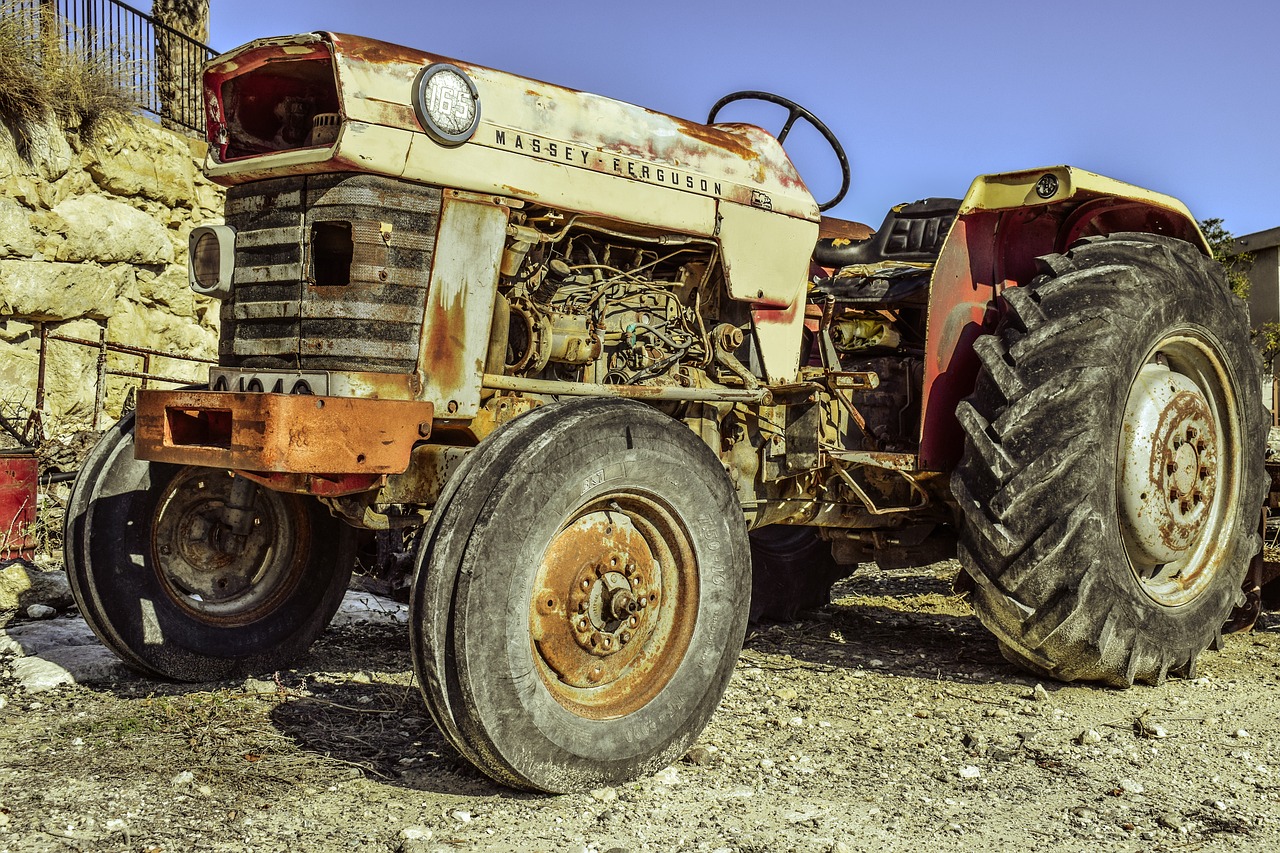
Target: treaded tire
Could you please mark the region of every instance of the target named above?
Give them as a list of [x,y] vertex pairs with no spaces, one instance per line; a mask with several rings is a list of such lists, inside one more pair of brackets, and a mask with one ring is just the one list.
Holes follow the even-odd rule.
[[[1265,495],[1265,415],[1258,397],[1259,379],[1244,304],[1230,293],[1219,267],[1188,243],[1159,236],[1125,233],[1083,241],[1066,253],[1041,258],[1042,275],[1027,286],[1005,291],[1008,312],[999,332],[974,342],[982,367],[974,392],[956,411],[966,435],[965,452],[951,480],[963,519],[959,558],[975,584],[972,602],[981,620],[996,636],[1007,659],[1035,673],[1064,681],[1087,680],[1118,686],[1162,682],[1169,673],[1191,677],[1199,652],[1220,640],[1222,626],[1237,602],[1250,559],[1261,548],[1255,521]],[[1149,455],[1127,451],[1124,436],[1142,434],[1137,414],[1154,377],[1201,400],[1196,417],[1212,426],[1185,433],[1173,417],[1150,430]],[[1130,487],[1131,459],[1147,460],[1152,477],[1168,492],[1168,514],[1189,513],[1176,549],[1149,542],[1163,536],[1147,510],[1166,498],[1152,489],[1140,513],[1126,508],[1149,490]],[[1180,468],[1177,452],[1201,461]],[[1209,451],[1187,438],[1204,434]]]
[[[340,604],[356,558],[352,529],[331,517],[318,501],[256,488],[254,507],[258,520],[248,553],[264,558],[238,566],[247,584],[218,601],[193,591],[194,583],[224,581],[230,573],[217,571],[221,559],[197,533],[211,529],[206,519],[218,509],[218,491],[226,489],[229,473],[135,460],[132,413],[104,433],[87,458],[73,487],[65,522],[64,555],[70,587],[80,611],[99,639],[124,661],[151,675],[182,681],[202,682],[277,670],[290,664],[320,636]],[[179,563],[184,554],[195,562]]]
[[[515,419],[477,447],[451,478],[421,539],[411,605],[411,637],[415,669],[428,707],[447,739],[481,771],[506,785],[548,792],[566,792],[616,784],[659,769],[681,756],[706,725],[728,684],[745,633],[750,591],[748,540],[736,494],[716,457],[688,428],[641,402],[588,398],[549,405]],[[615,644],[606,654],[590,651],[605,640]],[[617,618],[598,618],[608,602]],[[645,607],[634,598],[648,590]]]

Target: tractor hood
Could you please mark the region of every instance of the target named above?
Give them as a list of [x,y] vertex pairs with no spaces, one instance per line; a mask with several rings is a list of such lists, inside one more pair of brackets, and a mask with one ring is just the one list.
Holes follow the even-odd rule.
[[[639,208],[654,216],[653,226],[702,234],[714,229],[715,208],[723,201],[816,222],[817,206],[777,139],[759,128],[742,124],[702,125],[606,98],[367,38],[327,33],[258,40],[211,60],[204,77],[210,151],[205,169],[214,180],[229,185],[292,173],[361,171],[631,220]],[[469,81],[479,116],[444,139],[426,117],[420,83],[423,76],[441,64],[458,73],[451,82]]]

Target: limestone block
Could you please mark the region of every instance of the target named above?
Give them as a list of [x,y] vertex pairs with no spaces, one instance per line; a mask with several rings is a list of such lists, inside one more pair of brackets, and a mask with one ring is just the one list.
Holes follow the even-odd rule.
[[111,194],[124,197],[140,196],[160,202],[170,207],[191,207],[195,199],[195,171],[188,145],[176,135],[146,121],[135,121],[127,123],[119,123],[104,133],[95,146],[85,148],[82,154],[82,163],[98,185]]
[[96,264],[51,263],[37,260],[0,260],[0,315],[46,321],[85,317],[106,319],[114,313],[116,299],[133,279],[133,270],[129,267],[105,268]]
[[[92,419],[96,392],[98,352],[97,348],[61,341],[49,341],[45,369],[45,419],[61,433],[77,428],[93,428]],[[77,320],[52,327],[50,331],[66,337],[97,342],[100,326],[95,320]]]
[[65,239],[57,249],[56,259],[60,261],[96,261],[100,263],[166,264],[174,261],[174,250],[163,226],[152,218],[127,204],[100,196],[82,196],[67,199],[57,205],[51,218],[52,229]]
[[31,227],[29,214],[23,206],[8,198],[0,196],[0,257],[31,257],[36,251],[36,234]]

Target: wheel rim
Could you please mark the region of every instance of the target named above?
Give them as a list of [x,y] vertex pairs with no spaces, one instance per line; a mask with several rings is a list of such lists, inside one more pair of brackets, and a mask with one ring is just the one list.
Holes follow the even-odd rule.
[[673,677],[688,650],[696,622],[698,602],[698,568],[690,536],[669,506],[653,497],[629,492],[609,494],[579,509],[559,530],[545,549],[535,579],[529,613],[533,654],[541,679],[557,702],[579,717],[610,720],[633,712],[651,701]]
[[1226,371],[1215,345],[1197,333],[1185,331],[1165,337],[1150,353],[1130,386],[1119,443],[1117,513],[1128,562],[1143,591],[1155,602],[1170,607],[1188,604],[1204,592],[1219,569],[1216,544],[1233,533],[1233,498],[1241,478],[1237,406]]
[[211,625],[230,627],[252,623],[271,611],[296,588],[306,564],[305,554],[309,533],[305,519],[292,512],[285,496],[256,486],[253,490],[248,533],[242,537],[234,537],[226,517],[235,478],[230,472],[193,468],[181,471],[168,485],[158,500],[152,526],[152,562],[161,585],[171,601],[194,618]]

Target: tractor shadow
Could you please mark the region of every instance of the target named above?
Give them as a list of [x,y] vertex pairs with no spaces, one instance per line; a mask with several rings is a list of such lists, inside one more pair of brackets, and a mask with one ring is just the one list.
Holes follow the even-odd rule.
[[745,652],[786,656],[812,665],[958,683],[989,683],[1034,684],[1035,680],[1003,659],[996,641],[979,622],[964,595],[954,591],[954,579],[960,567],[952,560],[923,567],[883,570],[872,564],[862,564],[854,575],[837,583],[832,591],[832,603],[819,611],[808,611],[794,623],[752,625],[744,645]]

